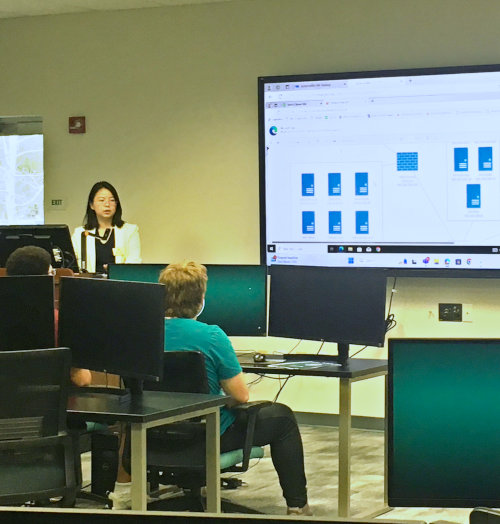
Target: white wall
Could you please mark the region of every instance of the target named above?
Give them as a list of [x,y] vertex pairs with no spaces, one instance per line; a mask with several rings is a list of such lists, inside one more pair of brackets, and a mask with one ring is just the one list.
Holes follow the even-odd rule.
[[[44,118],[46,199],[65,198],[66,208],[63,212],[46,208],[46,221],[77,226],[82,221],[88,189],[97,180],[106,179],[118,186],[126,220],[140,224],[145,262],[167,262],[190,257],[208,263],[259,263],[257,115],[257,76],[266,75],[491,63],[500,62],[498,31],[500,24],[500,3],[482,0],[236,0],[217,4],[0,20],[0,116],[40,115]],[[400,323],[394,333],[403,336],[496,336],[496,282],[403,282],[393,304]],[[313,387],[294,378],[299,385],[285,389],[282,400],[296,403],[297,409],[331,410],[331,384],[316,380]],[[437,303],[449,300],[474,304],[474,321],[469,325],[445,326],[436,322]],[[354,411],[359,414],[381,414],[380,379],[355,385]],[[67,134],[67,118],[73,115],[86,115],[88,132],[82,136]],[[366,355],[383,356],[382,350],[366,350]],[[276,342],[267,341],[270,350]]]

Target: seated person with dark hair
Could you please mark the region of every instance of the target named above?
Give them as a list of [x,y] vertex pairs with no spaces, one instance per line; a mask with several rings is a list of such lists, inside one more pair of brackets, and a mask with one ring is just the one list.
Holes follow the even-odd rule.
[[51,259],[50,254],[45,250],[37,246],[28,245],[17,249],[10,254],[6,262],[6,271],[8,276],[39,275],[52,274]]
[[[7,276],[17,276],[42,275],[55,274],[51,264],[51,258],[49,253],[45,250],[37,246],[28,245],[17,249],[10,254],[6,262],[6,270]],[[91,382],[91,374],[89,370],[78,368],[71,368],[70,377],[74,385],[79,386],[88,386]],[[56,336],[57,337],[58,312],[55,308],[54,312],[55,316]]]
[[[203,309],[207,282],[206,267],[193,262],[188,262],[181,264],[171,264],[164,269],[160,275],[159,282],[166,286],[165,351],[196,350],[204,352],[210,390],[211,394],[225,394],[231,396],[235,404],[247,402],[249,398],[249,392],[239,363],[229,338],[218,326],[205,324],[196,320]],[[294,414],[288,406],[277,403],[273,404],[260,410],[256,421],[253,445],[262,446],[270,444],[271,455],[288,508],[287,513],[293,515],[311,515],[307,500],[307,494],[302,441]],[[234,414],[230,409],[222,408],[220,417],[221,425],[221,453],[243,447],[245,434]]]

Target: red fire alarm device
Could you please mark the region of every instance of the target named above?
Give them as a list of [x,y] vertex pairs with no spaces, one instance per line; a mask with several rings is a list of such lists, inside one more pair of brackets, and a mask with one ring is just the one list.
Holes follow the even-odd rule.
[[86,131],[86,125],[85,116],[72,116],[74,117],[69,117],[69,133],[78,134],[85,133]]

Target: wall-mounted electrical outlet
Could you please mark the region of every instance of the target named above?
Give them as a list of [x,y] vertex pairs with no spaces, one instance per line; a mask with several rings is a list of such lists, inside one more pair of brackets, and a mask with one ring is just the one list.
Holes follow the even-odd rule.
[[462,322],[462,304],[452,303],[439,303],[439,321]]
[[462,315],[462,320],[465,322],[472,322],[473,318],[473,308],[472,304],[463,304]]

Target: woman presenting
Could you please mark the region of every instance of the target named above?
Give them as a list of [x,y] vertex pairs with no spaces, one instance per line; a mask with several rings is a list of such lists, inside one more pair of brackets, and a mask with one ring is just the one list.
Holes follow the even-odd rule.
[[139,230],[137,225],[124,222],[122,218],[122,210],[117,191],[111,184],[105,181],[95,183],[89,194],[84,222],[84,226],[76,228],[72,236],[72,240],[80,269],[84,272],[97,273],[105,273],[109,263],[141,263]]

